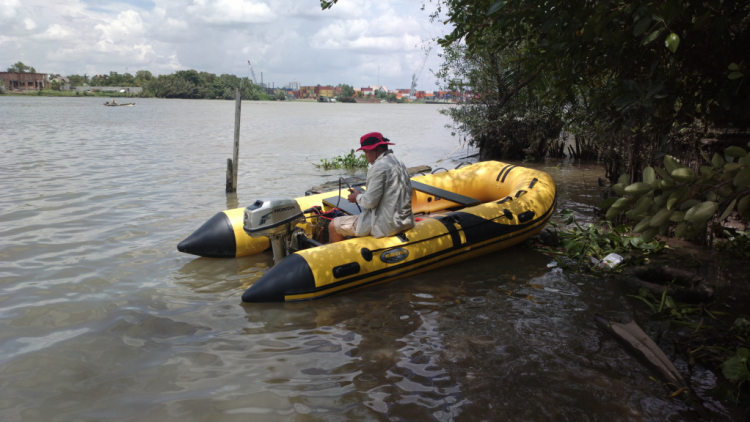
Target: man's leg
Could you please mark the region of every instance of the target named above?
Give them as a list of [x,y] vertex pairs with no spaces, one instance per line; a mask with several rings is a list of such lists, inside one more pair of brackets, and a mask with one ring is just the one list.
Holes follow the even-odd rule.
[[337,232],[335,228],[335,226],[332,221],[328,226],[329,239],[329,243],[334,243],[339,242],[345,240],[345,236],[342,235]]
[[329,225],[329,243],[333,243],[345,240],[347,236],[356,236],[356,229],[358,218],[360,216],[344,216],[340,217],[334,218]]

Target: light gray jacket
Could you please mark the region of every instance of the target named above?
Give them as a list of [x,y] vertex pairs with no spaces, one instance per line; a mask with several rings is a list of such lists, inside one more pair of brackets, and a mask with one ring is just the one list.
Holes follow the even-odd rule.
[[376,238],[391,236],[413,227],[415,223],[411,204],[412,192],[409,174],[404,164],[397,159],[392,150],[388,150],[375,160],[367,174],[366,185],[367,189],[365,193],[357,196],[357,202],[362,209],[355,231],[357,236],[366,236],[371,234]]

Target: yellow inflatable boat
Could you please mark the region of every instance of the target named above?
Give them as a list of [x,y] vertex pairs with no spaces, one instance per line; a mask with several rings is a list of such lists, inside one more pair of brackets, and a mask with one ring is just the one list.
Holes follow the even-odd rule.
[[[214,216],[177,247],[180,251],[208,257],[237,257],[262,252],[273,244],[274,256],[279,262],[243,293],[243,302],[289,301],[310,300],[422,272],[500,250],[515,245],[540,232],[551,216],[556,204],[556,190],[553,179],[545,172],[494,161],[488,161],[445,172],[416,177],[411,180],[413,210],[417,221],[414,228],[395,236],[377,239],[370,236],[350,239],[334,244],[321,244],[313,240],[321,214],[338,206],[344,213],[357,214],[357,208],[337,192],[332,192],[297,198],[293,207],[280,200],[257,201],[250,207],[224,211]],[[289,217],[273,222],[276,215]]]

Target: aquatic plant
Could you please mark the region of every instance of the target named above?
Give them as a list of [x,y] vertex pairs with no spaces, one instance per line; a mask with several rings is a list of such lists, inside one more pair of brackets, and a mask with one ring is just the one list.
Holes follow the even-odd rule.
[[311,163],[316,167],[323,170],[340,169],[344,169],[367,168],[368,162],[364,154],[356,155],[353,148],[349,153],[343,156],[337,156],[329,160],[327,159],[321,159],[319,164]]
[[[567,228],[561,228],[555,221],[548,224],[553,228],[548,235],[556,239],[555,243],[559,243],[563,249],[554,248],[555,244],[537,249],[554,255],[560,267],[579,270],[608,271],[615,270],[627,265],[637,265],[648,259],[646,255],[659,252],[667,246],[664,242],[654,241],[645,242],[638,236],[629,235],[630,226],[613,226],[609,221],[604,221],[596,225],[588,223],[585,227],[578,223],[572,210],[565,209],[560,213]],[[605,257],[612,253],[620,255],[623,259],[619,264],[611,265],[601,262]]]

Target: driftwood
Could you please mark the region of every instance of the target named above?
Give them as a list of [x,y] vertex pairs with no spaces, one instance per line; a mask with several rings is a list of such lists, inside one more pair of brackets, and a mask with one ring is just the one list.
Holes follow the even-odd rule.
[[655,372],[675,391],[686,390],[688,386],[685,380],[679,372],[657,344],[628,316],[623,316],[616,320],[611,320],[597,314],[594,320],[597,326],[604,331],[614,336],[616,340],[622,344],[628,351],[647,364],[650,369]]
[[617,278],[622,283],[637,290],[647,288],[657,297],[661,297],[665,291],[676,300],[688,303],[710,302],[714,294],[714,287],[703,278],[692,272],[666,266],[641,266],[628,268]]

